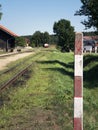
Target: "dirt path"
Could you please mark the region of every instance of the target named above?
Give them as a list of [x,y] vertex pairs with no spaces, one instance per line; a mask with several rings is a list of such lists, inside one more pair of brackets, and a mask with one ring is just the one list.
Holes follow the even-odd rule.
[[27,53],[22,53],[15,55],[13,55],[9,57],[4,57],[1,59],[0,60],[0,70],[2,70],[6,68],[7,64],[13,61],[15,61],[19,59],[30,55],[34,53],[35,52],[31,52]]

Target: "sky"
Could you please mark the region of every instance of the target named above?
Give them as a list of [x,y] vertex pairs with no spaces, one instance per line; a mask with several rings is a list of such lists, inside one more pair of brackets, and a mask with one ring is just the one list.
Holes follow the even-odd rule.
[[[49,34],[53,34],[53,28],[54,22],[58,22],[59,20],[64,19],[68,20],[71,22],[71,26],[73,26],[75,30],[75,32],[83,32],[85,28],[85,26],[81,24],[81,20],[82,21],[87,18],[83,16],[74,16],[75,12],[80,9],[80,8],[82,4],[80,1],[81,0],[0,0],[0,4],[2,5],[1,11],[3,14],[1,21],[0,19],[0,24],[4,26],[13,32],[20,36],[25,35],[33,35],[36,31],[45,32],[47,31]],[[91,31],[94,29],[89,29],[91,30],[86,30],[87,31]]]

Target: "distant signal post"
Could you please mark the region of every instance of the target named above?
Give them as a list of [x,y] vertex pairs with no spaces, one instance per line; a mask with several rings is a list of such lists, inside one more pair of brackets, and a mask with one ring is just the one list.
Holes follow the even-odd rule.
[[75,36],[75,55],[74,70],[74,130],[83,130],[83,34],[81,33],[76,33]]

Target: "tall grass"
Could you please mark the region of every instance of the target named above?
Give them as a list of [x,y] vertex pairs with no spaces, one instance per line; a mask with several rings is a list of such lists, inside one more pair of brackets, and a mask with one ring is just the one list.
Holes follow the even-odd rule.
[[[24,84],[20,85],[21,84],[16,84],[16,88],[15,86],[9,89],[4,93],[2,95],[2,103],[3,101],[0,111],[0,129],[3,130],[72,130],[73,128],[73,94],[74,88],[73,84],[74,74],[74,54],[72,53],[62,53],[52,48],[51,50],[47,49],[42,50],[41,54],[43,55],[39,58],[40,59],[36,58],[34,59],[32,68],[30,68],[30,74],[28,79],[24,78],[25,82]],[[98,128],[98,115],[97,117],[98,111],[98,102],[97,98],[98,96],[97,92],[98,88],[97,81],[97,67],[98,63],[97,59],[97,55],[88,55],[84,56],[84,90],[84,120],[83,118],[84,126],[84,130],[97,130]]]
[[98,54],[87,54],[89,55],[85,55],[84,58],[84,130],[97,130],[98,128],[98,102],[97,97],[98,99]]
[[56,50],[44,50],[43,52],[42,50],[43,56],[38,59],[35,58],[34,64],[33,65],[31,69],[32,73],[30,78],[26,82],[24,86],[19,86],[13,89],[9,92],[8,98],[9,100],[5,99],[4,104],[0,110],[0,124],[2,130],[5,129],[5,130],[10,129],[17,129],[19,126],[19,129],[24,129],[45,130],[51,129],[52,130],[62,129],[62,130],[66,128],[68,130],[72,129],[73,123],[73,112],[72,114],[73,106],[73,54],[63,53],[60,52]]

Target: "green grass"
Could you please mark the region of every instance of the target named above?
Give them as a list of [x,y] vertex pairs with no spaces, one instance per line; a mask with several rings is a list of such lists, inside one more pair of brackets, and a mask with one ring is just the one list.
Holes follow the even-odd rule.
[[44,130],[53,129],[62,129],[62,130],[66,128],[68,129],[72,129],[73,123],[72,125],[73,116],[72,112],[73,108],[73,60],[73,54],[70,54],[70,56],[67,52],[66,54],[59,52],[56,50],[47,50],[47,49],[43,51],[42,50],[43,56],[38,59],[35,58],[35,60],[31,70],[32,72],[31,76],[24,86],[19,86],[11,90],[11,91],[8,89],[9,94],[7,99],[5,99],[4,104],[0,111],[1,117],[0,115],[1,120],[0,125],[2,130],[5,129],[16,129],[16,127],[19,127],[19,129],[31,128],[35,130],[40,130],[40,129]]
[[[6,66],[6,70],[4,70],[0,71],[0,85],[1,85],[8,81],[9,80],[20,71],[22,71],[24,69],[33,62],[33,60],[38,59],[36,58],[40,58],[41,54],[42,56],[41,52],[36,52],[35,54],[31,54],[31,55],[24,58],[18,60],[10,63]],[[33,56],[33,59],[32,58]]]
[[[33,59],[33,65],[28,72],[29,78],[23,77],[18,80],[22,80],[25,82],[22,84],[18,83],[12,87],[6,90],[1,96],[2,105],[0,111],[0,130],[72,130],[73,128],[73,94],[74,88],[73,84],[74,74],[74,54],[72,53],[62,53],[53,48],[51,49],[42,49],[41,51],[40,58],[32,57],[31,60]],[[84,93],[84,120],[83,118],[84,126],[84,130],[97,130],[98,128],[98,99],[97,101],[98,96],[97,91],[98,91],[97,76],[98,76],[97,69],[98,62],[97,59],[98,55],[88,55],[84,56],[84,89],[83,87]]]
[[98,115],[97,117],[98,113],[98,99],[97,101],[98,95],[98,77],[97,79],[98,75],[98,54],[92,54],[88,55],[85,55],[84,58],[84,129],[87,130],[98,130]]

